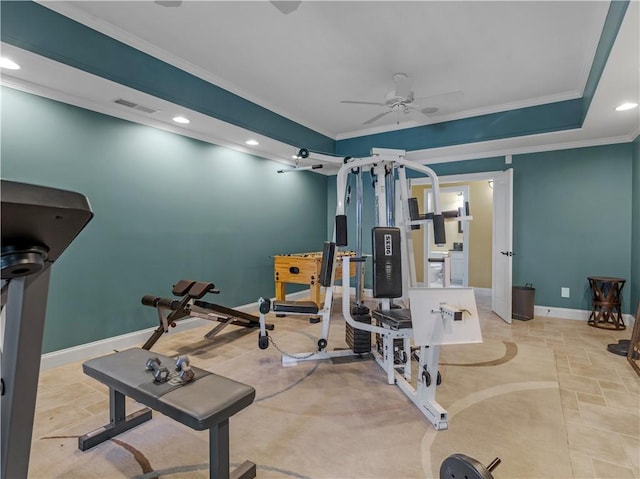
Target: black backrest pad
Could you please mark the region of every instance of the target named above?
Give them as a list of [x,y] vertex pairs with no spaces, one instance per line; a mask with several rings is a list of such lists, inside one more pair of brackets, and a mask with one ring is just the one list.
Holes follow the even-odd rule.
[[189,297],[197,299],[201,298],[207,293],[215,288],[214,284],[209,282],[195,282],[191,288],[188,293]]
[[408,205],[410,220],[415,221],[419,219],[419,207],[417,198],[413,197],[408,199]]
[[396,298],[402,296],[402,279],[401,262],[400,229],[387,227],[373,227],[372,232],[373,266],[373,296],[376,298]]
[[347,227],[347,215],[337,215],[335,219],[335,233],[336,237],[335,239],[337,246],[347,246],[348,242]]
[[444,217],[441,213],[440,215],[434,215],[433,220],[434,242],[437,245],[446,245],[446,235],[445,228]]
[[184,296],[189,290],[193,285],[196,281],[188,280],[180,280],[173,286],[172,293],[176,296]]
[[319,281],[322,287],[329,287],[331,284],[331,279],[333,268],[336,244],[332,242],[324,242],[321,264],[320,274]]

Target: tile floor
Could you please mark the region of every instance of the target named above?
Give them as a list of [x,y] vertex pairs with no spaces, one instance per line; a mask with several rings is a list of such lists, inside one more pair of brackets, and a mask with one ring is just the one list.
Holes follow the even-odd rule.
[[[583,321],[537,317],[530,321],[516,321],[508,326],[491,313],[486,297],[478,296],[478,305],[485,342],[502,341],[543,349],[554,358],[560,394],[563,420],[556,426],[566,432],[571,469],[574,478],[640,478],[640,379],[624,357],[616,356],[606,351],[607,344],[631,337],[631,328],[624,331],[611,331],[590,327]],[[63,433],[72,423],[78,430],[91,430],[83,425],[97,414],[103,415],[108,408],[104,391],[81,373],[80,362],[44,371],[41,374],[34,431],[34,452],[31,459],[30,477],[47,477],[47,458],[38,455],[37,439]],[[214,352],[208,353],[211,360],[229,362],[243,354],[252,354],[255,349],[255,335],[236,334],[229,328],[228,338],[220,340]],[[200,328],[162,338],[158,344],[158,351],[164,354],[180,353],[181,346],[190,341],[207,347]],[[84,469],[91,478],[91,465],[78,464],[71,475],[59,474],[55,477],[81,477]],[[295,324],[283,320],[278,326],[280,331],[295,329]],[[81,459],[65,458],[64,451],[60,450],[60,460],[77,461]],[[495,478],[504,477],[498,468],[495,472]]]
[[514,321],[512,326],[489,320],[485,313],[482,325],[484,337],[512,339],[519,343],[532,344],[552,350],[554,354],[573,473],[575,478],[640,478],[640,379],[625,357],[617,356],[608,352],[606,348],[607,344],[630,338],[631,328],[621,331],[612,331],[590,327],[584,321],[537,317],[530,321]]

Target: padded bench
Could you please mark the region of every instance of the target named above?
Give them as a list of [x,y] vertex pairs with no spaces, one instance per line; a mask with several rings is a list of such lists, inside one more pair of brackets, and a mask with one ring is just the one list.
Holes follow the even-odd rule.
[[[210,442],[210,479],[248,479],[256,477],[256,465],[247,460],[230,474],[229,467],[229,417],[250,405],[255,397],[255,388],[192,366],[195,375],[193,381],[183,384],[176,377],[164,383],[155,383],[151,372],[146,369],[146,362],[149,357],[158,357],[163,365],[170,369],[176,360],[139,348],[134,348],[90,360],[83,364],[83,372],[108,386],[110,397],[110,424],[79,437],[78,448],[84,451],[105,441],[150,419],[152,414],[150,408],[196,430],[209,430]],[[125,410],[125,395],[149,407],[127,416]]]
[[412,328],[411,309],[391,309],[389,310],[371,310],[372,316],[388,326],[393,330],[406,329]]
[[319,310],[318,306],[315,302],[311,301],[273,301],[273,305],[272,310],[277,313],[286,313],[309,314],[318,314]]

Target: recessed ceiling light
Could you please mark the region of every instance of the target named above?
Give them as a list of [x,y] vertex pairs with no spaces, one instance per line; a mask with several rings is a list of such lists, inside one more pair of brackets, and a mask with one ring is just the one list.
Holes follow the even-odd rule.
[[299,156],[297,155],[292,155],[292,158],[298,160],[299,158]]
[[259,145],[259,142],[253,139],[250,139],[245,142],[246,144],[251,146],[255,146]]
[[638,105],[637,103],[629,102],[621,104],[617,108],[616,106],[616,111],[623,111],[632,109],[637,107]]
[[180,116],[177,116],[173,118],[173,120],[174,122],[182,124],[189,124],[190,122],[190,120],[184,117]]
[[13,70],[17,70],[21,67],[16,63],[9,59],[1,56],[0,61],[0,68],[4,68]]

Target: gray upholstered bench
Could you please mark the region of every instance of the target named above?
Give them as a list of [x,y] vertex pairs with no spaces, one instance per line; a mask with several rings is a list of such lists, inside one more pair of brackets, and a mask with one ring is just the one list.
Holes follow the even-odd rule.
[[[163,383],[154,383],[153,374],[146,369],[146,362],[149,357],[158,357],[164,366],[169,367],[176,362],[168,357],[152,353],[143,349],[134,348],[90,360],[83,364],[83,372],[108,386],[110,395],[110,423],[96,430],[79,437],[78,448],[84,451],[150,419],[152,414],[150,408],[196,430],[209,430],[210,442],[210,479],[223,479],[231,478],[246,479],[255,478],[256,465],[247,460],[230,474],[229,467],[229,417],[251,404],[255,397],[255,388],[192,366],[195,376],[193,381],[185,384],[173,380]],[[149,407],[127,416],[125,409],[125,395]]]

